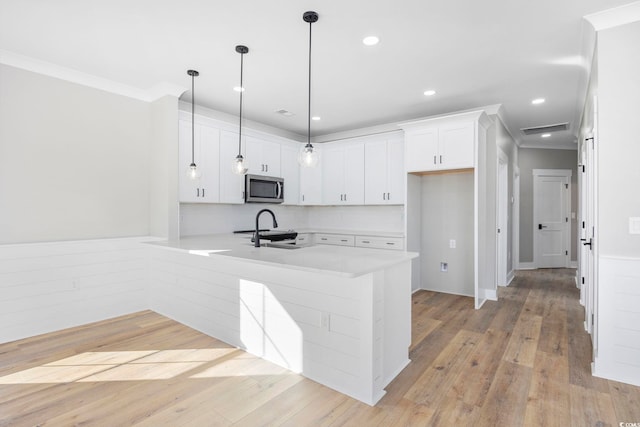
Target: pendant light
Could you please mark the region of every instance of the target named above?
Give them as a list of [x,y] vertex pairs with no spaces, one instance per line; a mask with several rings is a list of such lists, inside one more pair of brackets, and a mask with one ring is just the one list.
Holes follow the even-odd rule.
[[311,52],[312,30],[312,23],[317,22],[318,18],[318,14],[313,11],[308,11],[303,14],[303,20],[309,24],[309,49],[308,92],[308,123],[307,142],[300,152],[298,158],[300,165],[307,167],[315,167],[318,163],[318,154],[311,143],[311,132],[310,128],[311,124]]
[[239,175],[245,175],[249,169],[245,165],[243,157],[241,153],[242,131],[242,119],[243,97],[244,88],[243,83],[243,60],[244,54],[248,53],[249,50],[248,47],[241,45],[237,45],[235,48],[236,52],[240,53],[241,57],[240,78],[240,83],[239,90],[240,96],[239,119],[239,129],[238,150],[238,154],[234,160],[232,166],[233,172]]
[[199,72],[195,70],[188,70],[187,73],[191,77],[192,81],[192,89],[191,93],[192,109],[192,122],[191,126],[192,134],[191,148],[192,154],[192,160],[189,169],[187,173],[189,179],[194,180],[201,178],[201,172],[197,168],[194,157],[195,125],[194,127],[195,102],[194,81],[195,77],[199,76]]

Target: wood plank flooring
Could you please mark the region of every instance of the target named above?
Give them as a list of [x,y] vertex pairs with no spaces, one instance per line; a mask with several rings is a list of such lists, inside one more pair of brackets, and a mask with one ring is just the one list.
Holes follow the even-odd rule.
[[149,311],[0,345],[0,426],[342,426],[617,426],[621,423],[640,423],[640,388],[590,376],[591,342],[583,327],[583,312],[573,278],[574,270],[552,269],[519,272],[510,287],[499,289],[499,302],[487,302],[481,310],[474,310],[471,298],[421,291],[413,294],[411,363],[387,388],[387,395],[373,408]]

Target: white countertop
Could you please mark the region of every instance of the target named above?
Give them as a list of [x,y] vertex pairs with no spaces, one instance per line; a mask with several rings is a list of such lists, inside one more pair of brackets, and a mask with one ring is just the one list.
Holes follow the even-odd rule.
[[419,253],[391,250],[325,245],[304,246],[297,249],[286,249],[267,247],[255,248],[250,240],[251,234],[218,234],[186,237],[177,240],[152,242],[148,243],[169,249],[182,251],[197,255],[215,257],[230,257],[255,263],[312,272],[338,275],[345,277],[354,277],[380,270],[417,257]]

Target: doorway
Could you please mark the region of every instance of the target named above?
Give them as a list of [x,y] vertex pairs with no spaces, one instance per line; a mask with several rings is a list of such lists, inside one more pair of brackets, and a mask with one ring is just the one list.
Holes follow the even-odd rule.
[[570,191],[570,179],[572,174],[572,170],[556,169],[533,169],[534,179],[534,262],[536,268],[546,268],[569,267],[570,229],[569,215]]

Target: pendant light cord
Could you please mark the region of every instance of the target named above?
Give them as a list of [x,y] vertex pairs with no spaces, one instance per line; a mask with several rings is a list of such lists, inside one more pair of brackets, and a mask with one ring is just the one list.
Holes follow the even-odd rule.
[[238,156],[241,156],[241,147],[242,127],[242,120],[243,98],[243,94],[244,90],[243,83],[243,61],[244,53],[241,53],[241,62],[240,85],[240,97],[239,120],[239,133],[238,152]]
[[309,21],[309,56],[308,60],[309,64],[308,75],[308,140],[307,145],[311,145],[310,138],[311,111],[311,60],[312,38],[312,21]]
[[195,129],[194,123],[195,105],[195,100],[194,85],[195,73],[191,73],[192,81],[192,161],[192,165],[195,164],[194,157],[194,149]]

